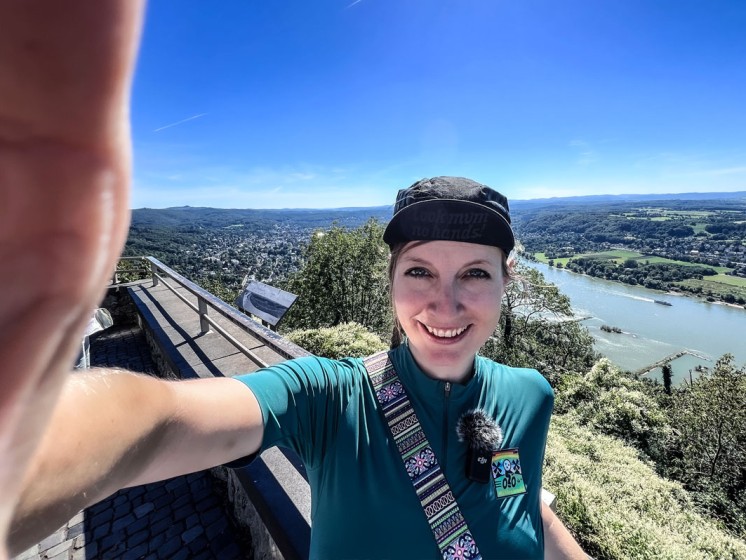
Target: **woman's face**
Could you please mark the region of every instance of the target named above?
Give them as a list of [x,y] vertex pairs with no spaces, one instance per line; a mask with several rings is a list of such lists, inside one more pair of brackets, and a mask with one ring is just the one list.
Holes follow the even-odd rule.
[[465,380],[471,373],[475,354],[497,327],[500,315],[500,304],[505,285],[502,266],[503,255],[501,250],[491,246],[449,241],[433,241],[425,243],[410,243],[400,254],[394,270],[392,288],[395,313],[408,338],[413,356],[422,369],[434,378],[456,382]]

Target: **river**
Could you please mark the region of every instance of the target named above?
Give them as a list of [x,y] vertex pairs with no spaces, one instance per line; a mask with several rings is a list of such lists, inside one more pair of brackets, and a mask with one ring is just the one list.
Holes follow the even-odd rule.
[[[681,383],[698,364],[711,367],[717,358],[726,353],[732,353],[738,366],[746,365],[746,309],[701,301],[697,299],[599,279],[555,268],[539,263],[527,263],[542,272],[547,280],[555,284],[570,298],[574,312],[580,317],[590,317],[582,322],[596,339],[595,349],[625,370],[639,370],[667,357],[685,350],[706,358],[702,359],[688,354],[671,361],[674,385]],[[618,327],[623,333],[610,333],[600,330],[602,325]],[[661,379],[660,367],[646,374],[653,378]],[[668,301],[672,306],[657,304],[655,300]]]

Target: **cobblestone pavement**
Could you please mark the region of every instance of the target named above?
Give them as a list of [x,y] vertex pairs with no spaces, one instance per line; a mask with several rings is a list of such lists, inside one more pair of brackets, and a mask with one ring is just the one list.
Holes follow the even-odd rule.
[[[151,560],[206,560],[210,559],[231,560],[251,557],[248,547],[233,526],[224,511],[220,497],[214,490],[212,477],[206,471],[155,483],[122,490],[105,500],[77,514],[64,527],[18,556],[13,560],[91,560],[95,559],[130,560],[144,559]],[[144,336],[138,327],[112,327],[91,338],[91,361],[93,366],[114,366],[151,373],[155,370]]]

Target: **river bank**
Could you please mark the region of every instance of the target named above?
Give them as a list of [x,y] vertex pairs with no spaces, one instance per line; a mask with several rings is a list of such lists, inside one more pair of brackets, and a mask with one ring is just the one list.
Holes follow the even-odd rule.
[[[689,379],[690,372],[695,376],[699,367],[712,367],[717,359],[727,352],[733,354],[738,364],[746,364],[746,346],[743,342],[743,334],[746,330],[746,311],[742,307],[719,304],[675,292],[666,292],[604,280],[535,262],[528,262],[570,298],[574,313],[579,317],[587,317],[583,323],[594,337],[596,350],[610,359],[624,370],[638,371],[684,350],[689,352],[671,361],[675,384]],[[600,328],[604,325],[612,325],[620,328],[623,333],[605,332]],[[660,367],[646,375],[652,378],[661,378]],[[655,300],[669,301],[670,306],[656,304]]]
[[645,287],[663,293],[678,294],[705,302],[732,305],[746,310],[746,278],[730,275],[731,269],[669,259],[641,254],[631,251],[618,249],[595,253],[581,254],[566,257],[551,259],[541,252],[524,255],[527,260],[540,263],[563,270],[625,285]]

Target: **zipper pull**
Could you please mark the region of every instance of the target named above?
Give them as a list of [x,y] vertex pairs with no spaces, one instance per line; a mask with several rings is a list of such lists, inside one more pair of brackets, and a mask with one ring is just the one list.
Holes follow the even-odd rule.
[[451,383],[449,382],[445,382],[445,396],[447,399],[450,395],[451,387]]

